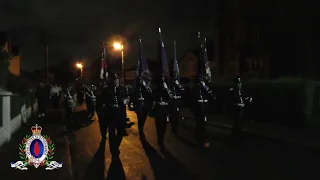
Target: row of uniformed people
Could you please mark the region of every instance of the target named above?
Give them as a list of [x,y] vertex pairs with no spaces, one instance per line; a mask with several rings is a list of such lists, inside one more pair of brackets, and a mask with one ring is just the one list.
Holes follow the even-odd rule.
[[[183,95],[184,89],[179,83],[179,81],[173,80],[170,90],[165,78],[161,77],[157,78],[155,82],[156,86],[154,90],[151,89],[150,84],[150,78],[141,76],[137,81],[135,89],[132,94],[128,94],[124,86],[120,85],[118,74],[111,74],[110,77],[112,82],[102,90],[101,96],[99,99],[98,112],[100,123],[103,127],[103,130],[109,129],[109,136],[113,138],[115,135],[115,130],[117,130],[120,140],[125,134],[125,120],[126,114],[125,110],[130,98],[134,105],[134,109],[137,115],[138,121],[138,128],[141,141],[146,139],[143,130],[146,119],[149,112],[154,108],[155,114],[155,119],[158,141],[159,147],[163,150],[165,149],[164,144],[164,137],[166,130],[166,124],[170,121],[172,125],[172,130],[174,134],[178,135],[178,125],[181,118],[180,113],[181,96]],[[202,79],[194,90],[195,98],[196,116],[197,122],[196,139],[200,146],[209,147],[206,137],[205,125],[206,117],[206,112],[207,104],[211,95],[211,91],[205,83]],[[105,140],[106,137],[103,132],[103,137]]]

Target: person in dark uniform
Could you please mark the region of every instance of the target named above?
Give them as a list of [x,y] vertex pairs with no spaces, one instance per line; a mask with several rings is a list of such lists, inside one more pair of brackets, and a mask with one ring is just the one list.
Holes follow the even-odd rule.
[[82,105],[84,100],[84,90],[85,92],[84,87],[85,87],[83,83],[80,81],[79,81],[76,87],[77,95],[77,100],[79,105]]
[[[127,115],[127,110],[126,112],[127,108],[126,104],[123,108],[123,110],[126,115],[125,121],[126,125],[125,123],[125,128],[129,128],[135,123],[131,122],[130,123],[130,119]],[[132,93],[130,90],[131,90],[129,86],[124,86],[126,90],[127,100],[128,98],[128,103],[127,105],[129,106],[130,101]]]
[[96,101],[97,99],[96,106],[96,110],[98,117],[100,130],[101,132],[103,142],[105,139],[106,141],[106,137],[107,123],[106,118],[105,105],[103,101],[104,99],[104,97],[102,97],[103,92],[107,91],[108,84],[108,80],[102,79],[99,87],[96,92]]
[[150,87],[150,81],[151,79],[147,77],[142,77],[141,75],[137,81],[135,91],[133,97],[132,97],[134,105],[134,108],[137,115],[138,121],[138,127],[140,139],[145,139],[144,128],[144,127],[148,113],[150,110],[152,106],[152,91]]
[[[123,113],[123,106],[125,106],[128,102],[127,96],[126,94],[126,90],[124,86],[120,85],[119,76],[119,74],[115,73],[111,73],[110,77],[112,81],[109,86],[104,89],[102,93],[102,101],[104,108],[105,106],[105,111],[108,116],[104,116],[106,123],[104,128],[106,128],[109,133],[109,136],[110,150],[112,154],[118,154],[120,153],[118,148],[120,145],[123,137],[126,133],[125,128],[125,120],[126,114]],[[105,136],[104,134],[101,136]],[[105,139],[105,137],[102,138]]]
[[181,118],[180,114],[181,104],[181,97],[184,92],[184,88],[183,87],[180,83],[178,79],[173,79],[172,88],[173,99],[170,104],[171,116],[170,120],[172,127],[172,131],[176,136],[178,135],[179,123]]
[[85,98],[87,107],[88,115],[89,113],[88,119],[90,120],[94,115],[94,113],[96,109],[96,97],[94,93],[92,88],[94,87],[92,86],[85,86],[84,89]]
[[161,76],[162,77],[157,78],[156,87],[155,92],[154,90],[155,108],[155,118],[158,141],[158,144],[160,148],[161,151],[165,150],[164,142],[164,138],[166,130],[166,126],[169,119],[168,115],[169,113],[168,106],[169,102],[173,97],[171,92],[166,82],[165,83],[165,78]]
[[234,124],[232,130],[232,135],[235,135],[239,133],[241,129],[241,125],[243,121],[244,109],[251,101],[252,103],[252,98],[250,97],[245,97],[243,93],[242,86],[241,78],[237,77],[239,78],[235,78],[235,87],[230,89],[231,97],[232,108],[233,112],[232,112],[234,120]]
[[72,94],[72,87],[70,86],[66,88],[63,91],[64,103],[64,107],[66,115],[66,124],[67,130],[70,130],[74,124],[73,113],[74,115],[76,103],[75,101],[74,94]]
[[210,145],[207,138],[206,124],[207,120],[208,104],[210,99],[212,99],[212,91],[206,83],[205,83],[202,75],[201,74],[198,78],[198,83],[194,88],[194,93],[195,97],[194,102],[194,113],[196,121],[196,125],[195,138],[197,142],[201,147],[208,148]]

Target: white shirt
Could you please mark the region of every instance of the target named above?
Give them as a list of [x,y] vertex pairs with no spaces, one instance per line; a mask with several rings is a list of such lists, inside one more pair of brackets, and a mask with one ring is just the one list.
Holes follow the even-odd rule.
[[51,90],[50,94],[52,95],[50,96],[56,95],[54,96],[59,96],[60,95],[60,91],[63,90],[59,87],[52,87]]

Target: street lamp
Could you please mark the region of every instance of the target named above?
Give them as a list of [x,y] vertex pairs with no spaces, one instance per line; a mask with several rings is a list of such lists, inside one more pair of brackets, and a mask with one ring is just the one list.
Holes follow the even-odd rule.
[[123,44],[116,42],[113,44],[115,50],[120,51],[121,51],[121,53],[122,61],[121,59],[122,65],[123,80],[123,84],[125,84],[125,71],[124,56],[124,48]]
[[80,68],[80,73],[81,79],[82,81],[83,71],[83,65],[81,63],[77,63],[76,66],[79,70]]

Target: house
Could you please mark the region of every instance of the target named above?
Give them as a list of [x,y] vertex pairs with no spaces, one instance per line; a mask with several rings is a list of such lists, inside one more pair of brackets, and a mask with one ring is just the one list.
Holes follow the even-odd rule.
[[0,128],[0,146],[11,139],[13,133],[19,129],[23,123],[26,123],[29,118],[31,118],[32,112],[37,110],[37,104],[33,95],[32,88],[29,83],[20,76],[20,63],[19,48],[11,46],[9,40],[7,32],[0,32],[0,39],[1,51],[4,58],[12,57],[10,60],[10,64],[7,64],[7,62],[3,61],[0,73],[1,84],[4,88],[0,88]]
[[[199,49],[190,49],[185,52],[179,60],[180,77],[185,78],[192,78],[196,76],[197,74],[197,64],[198,54],[200,54]],[[217,61],[214,58],[214,54],[213,49],[214,51],[213,42],[214,41],[208,41],[207,44],[208,55],[209,65],[212,72],[212,78],[216,78],[214,77],[218,76],[218,71],[215,69],[219,69]]]

